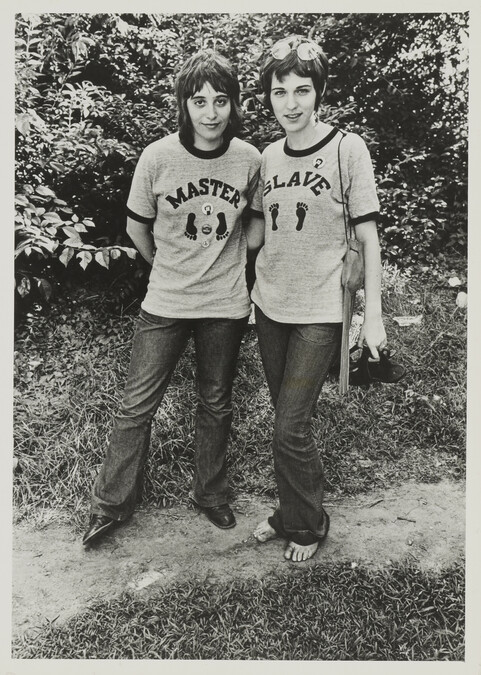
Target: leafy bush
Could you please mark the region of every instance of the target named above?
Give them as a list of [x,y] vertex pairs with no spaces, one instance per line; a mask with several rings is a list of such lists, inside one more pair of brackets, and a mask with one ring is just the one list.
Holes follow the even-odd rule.
[[[108,269],[111,260],[116,260],[123,254],[135,259],[136,253],[134,249],[122,246],[106,246],[101,248],[82,242],[81,233],[88,233],[88,228],[94,228],[94,223],[86,218],[81,221],[64,200],[58,199],[53,191],[43,186],[39,186],[35,189],[30,185],[24,185],[22,193],[15,196],[16,214],[16,257],[28,262],[33,258],[36,262],[25,267],[17,265],[17,292],[22,298],[32,293],[32,279],[35,283],[40,299],[49,300],[52,294],[52,284],[44,277],[50,274],[52,257],[57,256],[59,261],[66,267],[72,260],[76,260],[83,270],[93,261]],[[45,276],[36,276],[29,273],[33,267]]]
[[282,133],[274,119],[257,100],[259,64],[272,42],[290,33],[308,34],[322,44],[330,58],[331,74],[327,95],[319,113],[324,120],[362,134],[372,152],[382,206],[381,232],[385,258],[400,265],[446,265],[453,255],[465,255],[466,239],[467,163],[467,86],[465,48],[468,14],[121,14],[47,14],[17,14],[16,31],[16,163],[18,247],[17,291],[27,297],[35,286],[49,296],[47,280],[53,281],[60,272],[54,261],[78,261],[88,276],[117,256],[127,264],[134,254],[125,231],[125,205],[136,160],[144,146],[176,129],[176,108],[172,90],[176,68],[190,54],[204,45],[216,48],[238,65],[245,119],[244,138],[261,150]]

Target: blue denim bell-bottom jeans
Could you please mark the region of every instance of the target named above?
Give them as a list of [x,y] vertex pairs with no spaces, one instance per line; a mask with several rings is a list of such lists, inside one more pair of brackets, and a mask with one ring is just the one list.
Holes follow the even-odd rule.
[[306,324],[289,324],[272,321],[256,306],[256,322],[261,356],[275,412],[275,419],[272,446],[276,481],[278,490],[279,506],[268,520],[278,534],[300,545],[312,544],[326,536],[327,520],[323,505],[324,478],[321,459],[312,434],[311,421],[318,397],[329,370],[339,352],[342,323]]
[[140,310],[133,342],[130,366],[122,403],[115,420],[105,459],[92,489],[91,513],[104,515],[120,521],[130,516],[138,500],[144,465],[149,448],[152,420],[160,404],[177,363],[191,335],[194,339],[197,366],[198,398],[195,426],[195,461],[192,493],[195,501],[201,506],[215,506],[228,502],[228,486],[226,468],[226,452],[232,417],[232,385],[240,346],[247,319],[222,319],[218,318],[190,319],[165,318]]

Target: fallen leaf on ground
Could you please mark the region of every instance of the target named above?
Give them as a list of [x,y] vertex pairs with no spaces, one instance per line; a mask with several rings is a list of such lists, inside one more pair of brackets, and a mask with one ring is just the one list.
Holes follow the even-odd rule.
[[467,293],[466,293],[462,291],[460,292],[459,292],[456,298],[456,305],[461,308],[466,308],[468,299],[467,298]]
[[401,326],[407,326],[416,324],[420,324],[422,320],[422,315],[418,315],[414,316],[409,316],[393,317],[393,320]]

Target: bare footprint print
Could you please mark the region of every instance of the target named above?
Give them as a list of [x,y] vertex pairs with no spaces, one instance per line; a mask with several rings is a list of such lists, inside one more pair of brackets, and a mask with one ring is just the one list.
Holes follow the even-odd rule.
[[278,228],[276,220],[279,213],[279,205],[278,203],[274,203],[270,205],[269,210],[271,212],[272,224],[272,230],[274,231],[278,230]]
[[218,226],[216,230],[216,239],[219,240],[226,238],[229,234],[226,223],[225,214],[222,212],[216,215],[219,222]]
[[299,231],[302,229],[308,208],[307,204],[298,201],[296,211],[296,215],[298,219],[298,224],[297,222],[296,230]]
[[186,229],[184,234],[188,239],[195,240],[197,239],[197,228],[194,224],[195,218],[195,213],[189,213],[187,219]]

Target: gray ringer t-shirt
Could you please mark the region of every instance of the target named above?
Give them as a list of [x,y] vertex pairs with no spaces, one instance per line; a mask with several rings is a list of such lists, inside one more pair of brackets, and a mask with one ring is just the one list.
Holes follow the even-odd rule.
[[[338,160],[338,148],[342,133],[326,124],[326,136],[313,147],[300,151],[290,150],[284,138],[266,147],[262,156],[259,189],[263,191],[263,208],[265,219],[265,244],[259,253],[256,265],[256,281],[251,298],[269,318],[284,323],[317,323],[342,321],[341,270],[346,244]],[[371,159],[364,141],[356,134],[348,133],[341,142],[340,152],[343,190],[347,217],[353,225],[378,218],[379,208]]]
[[[246,251],[246,239],[240,219],[247,203],[248,187],[257,180],[261,154],[252,146],[236,137],[216,150],[208,152],[182,146],[177,133],[153,142],[143,152],[136,167],[127,206],[128,215],[135,220],[152,225],[156,250],[146,296],[142,304],[143,309],[153,314],[167,317],[190,318],[215,317],[236,319],[249,315],[250,306],[245,277]],[[251,207],[261,212],[260,196],[255,196]]]

